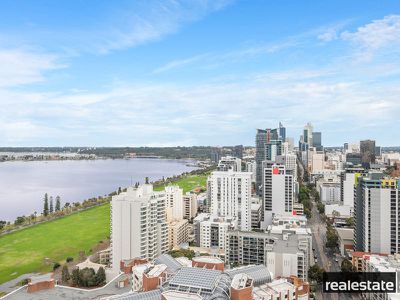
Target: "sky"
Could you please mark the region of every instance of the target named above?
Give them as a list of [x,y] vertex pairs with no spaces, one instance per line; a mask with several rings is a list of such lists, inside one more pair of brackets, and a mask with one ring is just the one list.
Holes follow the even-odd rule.
[[332,146],[369,138],[384,146],[400,146],[400,1],[365,0],[294,1],[290,0],[250,1],[210,0],[122,1],[90,0],[46,1],[2,0],[0,12],[0,146],[169,146],[254,144],[256,128],[276,128],[280,120],[287,128],[287,134],[297,141],[305,124],[311,121],[315,131],[321,131],[323,145]]

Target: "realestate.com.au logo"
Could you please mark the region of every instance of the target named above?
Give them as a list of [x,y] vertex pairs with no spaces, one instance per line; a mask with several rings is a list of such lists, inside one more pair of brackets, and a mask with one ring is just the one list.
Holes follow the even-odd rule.
[[356,272],[352,273],[342,272],[327,272],[323,274],[323,292],[326,293],[395,293],[400,292],[399,285],[397,279],[396,272],[387,272],[383,273],[377,272]]

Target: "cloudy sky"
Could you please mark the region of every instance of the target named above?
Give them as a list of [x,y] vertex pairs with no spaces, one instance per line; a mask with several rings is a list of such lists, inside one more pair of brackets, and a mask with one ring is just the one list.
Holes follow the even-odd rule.
[[278,0],[272,1],[187,0],[145,1],[51,1],[2,0],[0,12],[0,146],[149,146],[254,144],[255,128],[276,127],[280,120],[288,129],[288,134],[297,140],[305,123],[311,120],[316,130],[322,131],[324,145],[335,145],[372,137],[381,145],[400,145],[400,5],[398,1],[337,0],[333,1]]

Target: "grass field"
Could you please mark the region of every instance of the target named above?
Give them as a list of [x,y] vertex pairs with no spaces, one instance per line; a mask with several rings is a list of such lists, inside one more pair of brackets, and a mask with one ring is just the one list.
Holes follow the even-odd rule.
[[[191,175],[183,178],[177,181],[172,183],[173,185],[177,185],[181,187],[182,188],[184,193],[188,192],[189,191],[198,186],[206,187],[206,183],[208,175],[209,174],[202,174],[200,175]],[[154,188],[154,190],[159,191],[163,190],[165,186],[159,186]]]
[[44,264],[44,259],[46,258],[63,263],[68,256],[74,257],[78,257],[79,252],[83,250],[87,252],[95,245],[109,236],[110,212],[110,207],[108,203],[94,208],[41,224],[0,237],[0,284],[29,272],[45,272],[50,271],[52,267]]
[[[110,206],[107,204],[55,220],[41,224],[0,237],[0,283],[6,282],[23,274],[33,272],[46,272],[51,270],[52,266],[44,265],[44,259],[48,258],[53,261],[64,263],[66,258],[70,256],[77,258],[80,251],[84,250],[86,253],[100,241],[109,236],[110,212]],[[185,193],[198,186],[206,186],[207,174],[202,175],[194,175],[183,178],[172,184],[179,185]],[[165,186],[159,186],[154,190],[163,190]]]

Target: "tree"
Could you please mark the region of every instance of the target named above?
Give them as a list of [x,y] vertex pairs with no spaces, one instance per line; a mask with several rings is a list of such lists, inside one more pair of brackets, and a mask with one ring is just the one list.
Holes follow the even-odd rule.
[[72,275],[71,277],[73,285],[78,286],[79,286],[80,280],[79,272],[79,268],[77,268],[72,271]]
[[0,220],[0,230],[4,228],[7,223],[8,222]]
[[62,281],[63,283],[67,283],[71,278],[68,268],[68,266],[66,265],[64,265],[62,271]]
[[326,271],[322,268],[321,268],[316,264],[313,265],[313,266],[309,268],[309,270],[308,275],[310,279],[316,281],[317,283],[321,283],[323,278],[323,273]]
[[122,191],[121,187],[119,187],[118,189],[118,193],[119,195]]
[[325,205],[320,202],[318,202],[317,207],[318,210],[320,214],[326,213],[325,212]]
[[149,184],[149,177],[145,177],[145,184]]
[[347,226],[352,227],[354,227],[355,221],[354,223],[354,218],[352,217],[348,218],[347,217],[346,222]]
[[79,271],[79,285],[86,287],[96,286],[96,279],[95,272],[93,268],[87,268],[87,267]]
[[344,272],[356,272],[356,269],[348,259],[344,259],[341,264],[341,271]]
[[15,225],[20,225],[24,223],[25,221],[25,216],[18,216],[16,220],[14,222]]
[[106,276],[105,271],[103,267],[100,267],[97,272],[96,277],[96,284],[99,285],[103,285],[106,281]]
[[337,246],[338,242],[338,235],[335,229],[329,224],[327,226],[326,238],[327,238],[326,246],[330,248],[334,248]]
[[50,207],[49,212],[52,213],[54,212],[53,198],[54,197],[50,196]]
[[46,216],[49,214],[48,196],[47,192],[46,194],[45,192],[44,198],[44,202],[43,215]]
[[60,196],[56,196],[56,198],[55,211],[60,211],[61,207],[61,205]]

